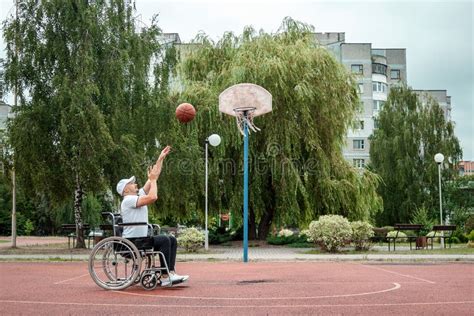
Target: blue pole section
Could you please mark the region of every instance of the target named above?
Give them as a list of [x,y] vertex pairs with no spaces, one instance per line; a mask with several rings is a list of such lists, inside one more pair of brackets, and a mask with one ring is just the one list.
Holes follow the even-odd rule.
[[244,188],[244,202],[243,200],[244,208],[244,215],[243,219],[244,223],[243,239],[243,262],[248,262],[248,127],[246,122],[244,120],[244,184],[243,182]]

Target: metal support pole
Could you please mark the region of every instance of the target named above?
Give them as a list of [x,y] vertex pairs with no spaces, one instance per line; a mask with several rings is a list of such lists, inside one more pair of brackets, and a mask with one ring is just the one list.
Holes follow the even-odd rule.
[[209,145],[208,139],[206,139],[205,144],[205,248],[207,251],[209,246],[208,233],[208,143]]
[[[244,223],[243,238],[243,262],[248,262],[248,128],[246,120],[244,120],[244,178],[244,196],[243,198],[244,210],[243,225]],[[243,114],[246,116],[248,113]]]
[[[439,192],[440,218],[440,225],[443,225],[442,206],[442,197],[441,178],[441,163],[438,163],[439,184]],[[441,238],[440,242],[441,248],[444,248],[444,233],[445,232],[441,231]]]

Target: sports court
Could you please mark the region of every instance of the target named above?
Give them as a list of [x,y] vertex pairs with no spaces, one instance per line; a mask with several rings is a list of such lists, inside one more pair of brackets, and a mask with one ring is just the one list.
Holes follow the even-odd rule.
[[359,314],[402,315],[415,314],[474,315],[474,265],[469,263],[398,263],[353,262],[252,262],[248,263],[232,262],[186,262],[178,264],[179,272],[192,276],[187,284],[165,289],[159,288],[149,292],[138,286],[134,286],[122,291],[107,291],[98,287],[90,278],[86,262],[1,262],[0,267],[0,315],[86,314],[90,315],[119,314],[147,314],[200,315],[222,315],[226,313],[239,315],[318,314]]

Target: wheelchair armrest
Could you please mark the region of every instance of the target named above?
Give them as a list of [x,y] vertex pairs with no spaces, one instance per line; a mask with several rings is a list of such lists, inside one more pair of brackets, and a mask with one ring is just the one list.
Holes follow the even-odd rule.
[[150,229],[154,232],[152,233],[156,233],[158,236],[161,232],[161,227],[157,224],[149,224]]
[[149,224],[145,222],[132,222],[128,223],[122,223],[116,224],[121,227],[128,226],[146,226]]

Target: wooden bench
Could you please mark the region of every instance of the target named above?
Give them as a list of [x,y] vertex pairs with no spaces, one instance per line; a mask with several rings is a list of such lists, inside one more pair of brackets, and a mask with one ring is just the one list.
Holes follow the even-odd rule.
[[[431,239],[431,249],[433,249],[433,245],[435,237],[436,238],[441,238],[445,241],[447,238],[449,243],[449,248],[451,248],[451,240],[453,233],[456,229],[456,225],[434,225],[432,229],[433,232],[434,230],[434,235],[432,236],[427,237],[427,240]],[[445,236],[444,234],[436,236],[438,232],[444,232],[446,231],[450,231],[449,235]],[[444,243],[444,248],[446,248],[446,242],[445,242]]]
[[400,231],[413,231],[417,234],[423,227],[423,225],[419,224],[395,224],[393,229],[397,232],[395,236],[391,237],[387,237],[388,247],[389,252],[390,250],[391,241],[393,240],[393,249],[395,252],[396,240],[397,239],[406,238],[409,240],[410,246],[410,250],[412,250],[412,240],[416,240],[417,236],[413,236],[399,237],[398,235]]
[[[62,224],[61,226],[61,230],[67,233],[68,241],[68,247],[70,250],[71,246],[71,239],[72,241],[72,245],[73,249],[75,247],[76,237],[76,224]],[[88,243],[88,247],[90,247],[90,243],[91,237],[84,234],[85,239],[87,239]],[[89,230],[89,224],[83,224],[83,228],[84,232],[88,230]]]

